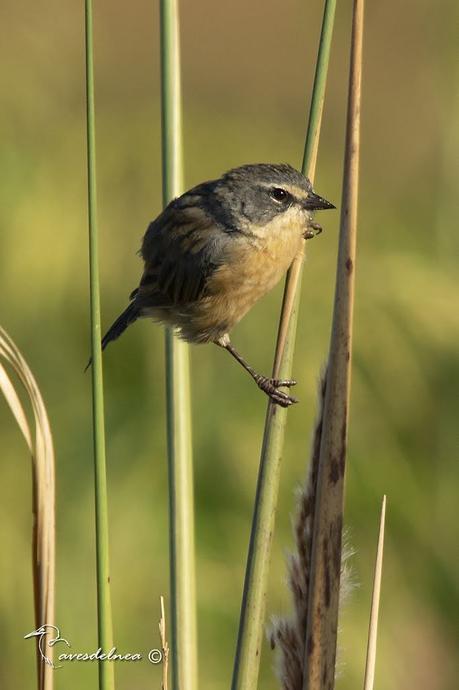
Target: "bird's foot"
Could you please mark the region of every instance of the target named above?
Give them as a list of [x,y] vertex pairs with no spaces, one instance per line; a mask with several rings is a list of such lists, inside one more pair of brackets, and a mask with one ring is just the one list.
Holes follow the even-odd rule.
[[304,238],[307,239],[311,239],[316,236],[320,234],[323,230],[322,226],[319,223],[315,222],[310,222],[308,226],[308,228],[304,234]]
[[297,384],[295,380],[274,379],[259,375],[258,374],[255,380],[260,389],[267,394],[274,403],[286,408],[299,401],[297,399],[279,390],[280,387],[287,387],[289,388]]

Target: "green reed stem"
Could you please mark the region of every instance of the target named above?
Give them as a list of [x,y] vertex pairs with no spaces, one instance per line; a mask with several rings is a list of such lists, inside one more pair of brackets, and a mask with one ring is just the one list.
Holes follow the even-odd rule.
[[[197,686],[197,638],[194,541],[194,513],[189,358],[188,346],[176,338],[172,330],[165,329],[167,421],[169,484],[171,623],[172,676],[174,690],[195,690]],[[182,120],[180,65],[178,0],[161,0],[160,9],[162,112],[162,143],[163,199],[164,206],[183,191]]]
[[[94,88],[93,61],[93,24],[91,0],[85,0],[86,78],[88,202],[91,330],[92,362],[91,372],[92,380],[93,432],[95,481],[96,552],[97,570],[98,639],[100,648],[108,652],[113,645],[113,635],[110,590],[108,519],[105,442],[103,384],[101,341],[100,302],[97,217],[95,137]],[[99,690],[114,690],[114,672],[112,664],[99,661]]]
[[[253,690],[257,687],[270,560],[280,477],[280,470],[287,416],[286,410],[269,402],[266,416],[263,441],[245,579],[238,638],[232,684],[232,690]],[[314,176],[319,140],[336,4],[336,0],[326,0],[317,60],[304,153],[302,172],[312,180]],[[303,259],[302,254],[293,263],[287,275],[281,312],[273,371],[273,378],[291,378],[299,306]]]

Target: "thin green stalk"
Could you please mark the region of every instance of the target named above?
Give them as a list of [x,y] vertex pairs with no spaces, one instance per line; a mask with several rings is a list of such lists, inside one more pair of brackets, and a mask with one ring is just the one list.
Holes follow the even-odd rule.
[[[108,525],[107,491],[105,447],[104,409],[101,339],[99,271],[96,195],[95,124],[94,101],[93,52],[93,25],[91,0],[85,0],[85,7],[87,134],[88,202],[91,330],[92,358],[92,378],[93,432],[95,479],[96,550],[97,572],[98,640],[101,648],[107,652],[113,645],[113,636],[110,591]],[[114,690],[114,674],[113,665],[99,660],[99,690]]]
[[[271,548],[280,477],[280,469],[287,415],[286,410],[270,403],[267,410],[249,549],[232,685],[232,690],[251,690],[256,688],[258,679]],[[336,4],[336,0],[326,0],[325,5],[304,153],[302,172],[312,180],[314,176],[320,131]],[[302,254],[293,263],[287,275],[281,312],[273,371],[273,378],[291,378],[299,305],[303,258]]]
[[[171,623],[172,678],[174,690],[194,690],[197,686],[197,637],[194,548],[194,512],[189,360],[188,345],[178,340],[170,329],[166,329],[165,339],[166,361],[167,428],[168,446],[169,484]],[[162,141],[163,201],[164,205],[183,191],[182,133],[179,33],[178,0],[161,0],[160,9],[162,112]]]

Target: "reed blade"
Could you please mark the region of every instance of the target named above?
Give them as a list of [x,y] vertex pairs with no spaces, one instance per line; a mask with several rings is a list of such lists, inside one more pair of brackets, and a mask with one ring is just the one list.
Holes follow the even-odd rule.
[[[90,279],[90,297],[92,364],[91,371],[92,383],[93,431],[95,484],[97,586],[98,634],[99,646],[107,653],[113,646],[113,636],[110,585],[108,516],[104,414],[103,376],[102,367],[98,235],[97,218],[95,127],[93,49],[93,17],[91,0],[85,0],[86,91],[87,157],[88,189],[89,257]],[[114,690],[114,669],[113,664],[98,661],[100,690]]]
[[[170,585],[171,593],[171,651],[172,683],[175,690],[195,690],[197,686],[197,632],[196,609],[194,534],[194,506],[189,359],[188,346],[177,338],[171,329],[166,329],[165,338],[166,368],[167,428],[169,480]],[[160,10],[162,118],[163,205],[167,205],[171,199],[180,195],[183,190],[182,110],[181,97],[179,19],[179,0],[161,0]]]

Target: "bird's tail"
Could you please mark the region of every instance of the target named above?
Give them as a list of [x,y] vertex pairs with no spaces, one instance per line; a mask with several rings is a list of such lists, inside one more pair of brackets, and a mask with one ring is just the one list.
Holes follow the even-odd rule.
[[[102,339],[101,346],[103,351],[110,342],[117,339],[126,329],[130,324],[137,320],[140,314],[138,305],[133,300],[129,305],[114,322]],[[92,357],[91,357],[85,369],[85,371],[91,366],[92,362]]]
[[139,307],[133,300],[129,305],[115,321],[102,339],[102,350],[104,350],[108,344],[110,342],[117,339],[126,329],[133,322],[139,317]]

